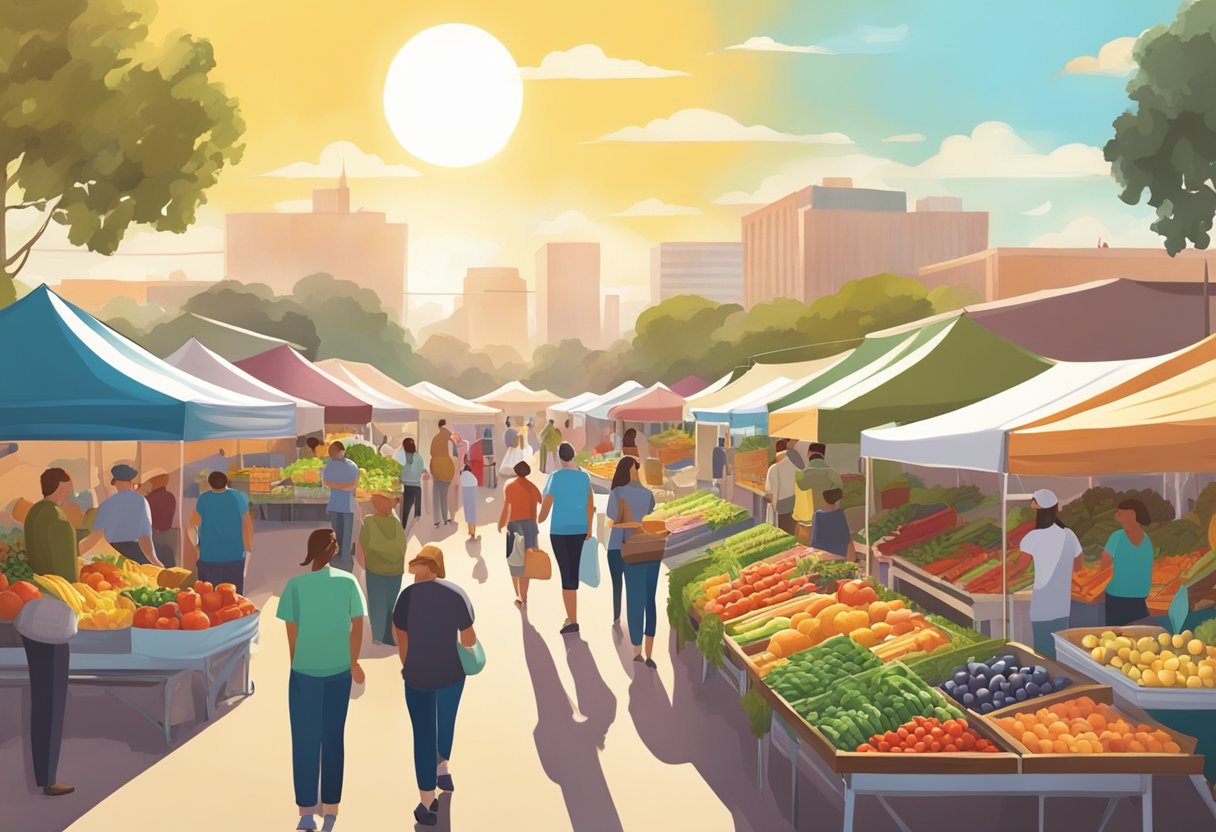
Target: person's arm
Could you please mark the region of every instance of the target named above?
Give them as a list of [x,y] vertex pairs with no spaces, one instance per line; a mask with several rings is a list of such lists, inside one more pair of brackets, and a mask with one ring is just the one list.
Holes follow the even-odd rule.
[[251,554],[253,549],[252,542],[254,525],[252,515],[247,511],[243,514],[242,523],[242,537],[245,551]]
[[541,508],[538,518],[538,523],[542,523],[545,522],[549,515],[553,504],[553,496],[550,494],[545,494],[542,501]]
[[394,625],[394,631],[395,639],[398,649],[398,654],[402,667],[404,668],[406,661],[408,649],[408,633]]
[[475,646],[477,642],[477,638],[473,626],[471,625],[468,627],[459,631],[461,644],[467,648],[471,648]]
[[364,625],[363,616],[351,618],[350,641],[351,668],[352,680],[357,684],[363,684],[365,680],[365,674],[358,661],[360,655]]
[[84,538],[79,547],[81,552],[89,552],[100,540],[104,539],[104,531],[98,528],[94,519],[94,530]]
[[298,633],[298,624],[293,621],[285,621],[289,651],[289,661],[293,661],[295,652]]
[[588,530],[586,535],[586,539],[591,539],[594,529],[595,509],[592,491],[589,486],[587,500],[587,522]]
[[150,536],[143,536],[138,539],[138,544],[142,553],[149,563],[160,568],[165,568],[163,564],[156,555],[152,540]]
[[509,511],[510,507],[505,496],[505,488],[504,490],[504,495],[502,511],[501,511],[497,527],[500,532],[506,527],[509,519]]

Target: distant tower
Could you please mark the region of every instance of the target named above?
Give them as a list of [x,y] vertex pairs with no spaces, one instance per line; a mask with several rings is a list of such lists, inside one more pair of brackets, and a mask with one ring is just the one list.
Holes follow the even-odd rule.
[[312,192],[313,213],[331,213],[350,214],[350,194],[344,162],[336,188],[328,189],[317,189]]

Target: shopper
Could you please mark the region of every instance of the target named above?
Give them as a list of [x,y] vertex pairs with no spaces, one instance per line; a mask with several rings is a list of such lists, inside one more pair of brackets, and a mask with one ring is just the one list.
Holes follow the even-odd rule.
[[501,475],[505,478],[511,476],[519,462],[526,461],[527,456],[524,450],[524,437],[516,431],[514,439],[515,444],[507,448],[499,470]]
[[765,482],[766,499],[773,508],[778,528],[794,536],[797,530],[793,517],[795,502],[795,477],[804,466],[801,456],[790,446],[787,440],[778,440],[777,446],[778,458],[770,467]]
[[152,525],[151,512],[148,502],[137,490],[138,470],[128,464],[118,464],[111,468],[111,482],[116,492],[101,503],[94,519],[93,530],[82,543],[81,550],[87,552],[103,537],[112,547],[125,557],[140,563],[147,563],[159,566],[164,565],[156,555],[152,540]]
[[726,437],[719,437],[716,447],[713,448],[711,460],[711,472],[713,483],[720,490],[722,482],[731,471],[726,448]]
[[459,477],[459,484],[461,491],[461,498],[465,521],[468,527],[469,540],[475,540],[477,536],[477,528],[478,482],[476,476],[473,472],[467,458]]
[[401,588],[406,546],[405,528],[393,514],[398,498],[378,492],[370,497],[374,513],[363,518],[359,536],[358,559],[366,574],[367,596],[372,641],[376,644],[394,644],[391,620],[392,610]]
[[322,469],[322,482],[330,491],[327,509],[332,527],[339,544],[339,552],[332,558],[332,565],[336,568],[353,571],[353,549],[356,508],[356,492],[360,475],[358,467],[354,462],[346,458],[344,444],[336,440],[328,447],[329,460]]
[[401,522],[403,527],[408,526],[411,512],[415,520],[420,519],[422,508],[422,490],[423,482],[428,476],[424,459],[417,449],[415,440],[411,437],[405,437],[402,442],[402,448],[396,455],[395,459],[402,467],[400,478],[402,485],[402,499]]
[[307,438],[305,444],[308,451],[300,453],[302,458],[324,458],[328,452],[324,442],[313,436]]
[[1036,511],[1035,528],[1024,537],[1018,548],[1033,558],[1034,574],[1030,613],[1035,651],[1050,658],[1055,659],[1055,645],[1052,633],[1068,628],[1071,602],[1071,581],[1076,559],[1082,556],[1082,548],[1074,532],[1066,527],[1057,515],[1058,500],[1055,494],[1046,488],[1034,492],[1031,505]]
[[567,616],[560,632],[564,634],[578,633],[579,629],[577,614],[577,592],[579,584],[579,568],[583,542],[590,538],[594,515],[594,507],[590,477],[574,464],[574,448],[567,443],[562,443],[558,450],[558,456],[562,467],[551,475],[545,486],[539,522],[544,522],[552,512],[553,520],[550,526],[550,537],[561,578],[563,598]]
[[433,480],[434,511],[435,527],[439,526],[441,522],[445,525],[452,523],[448,502],[451,484],[456,474],[455,463],[452,457],[452,433],[446,426],[446,419],[441,419],[438,424],[439,430],[431,443],[431,452],[430,473]]
[[243,493],[229,488],[229,479],[223,472],[215,471],[207,477],[210,490],[200,494],[188,528],[189,535],[198,547],[197,571],[199,580],[217,585],[221,583],[233,583],[240,594],[244,594],[244,581],[252,551],[253,521],[249,511],[249,500]]
[[[48,796],[61,796],[74,792],[74,787],[58,781],[57,774],[66,708],[70,652],[69,643],[47,643],[22,635],[30,682],[30,744],[36,785]],[[79,581],[77,534],[62,507],[74,491],[71,479],[63,468],[49,468],[40,475],[40,486],[43,499],[31,507],[25,518],[24,531],[27,559],[35,574],[55,574],[71,582]]]
[[856,562],[856,552],[845,513],[839,504],[843,496],[843,491],[838,488],[831,488],[823,493],[824,508],[817,510],[814,515],[810,543],[811,547],[846,559],[850,562]]
[[[525,550],[537,548],[539,531],[537,522],[538,510],[542,500],[541,492],[528,478],[532,470],[527,462],[521,460],[514,465],[514,478],[508,482],[504,489],[503,509],[498,522],[498,531],[506,530],[506,554],[509,559],[515,534],[523,535]],[[515,604],[521,607],[527,603],[529,580],[525,575],[524,565],[508,567],[516,597]]]
[[512,427],[511,419],[508,417],[505,421],[505,429],[503,437],[503,443],[504,455],[508,449],[517,448],[519,436],[519,431]]
[[640,453],[637,444],[637,429],[630,428],[625,431],[622,439],[621,452],[623,455],[630,456],[640,460]]
[[1134,498],[1121,501],[1115,512],[1115,518],[1123,528],[1112,533],[1105,546],[1104,553],[1113,562],[1113,575],[1105,590],[1105,620],[1107,626],[1124,626],[1148,617],[1146,599],[1151,589],[1154,549],[1146,529],[1152,519],[1143,501]]
[[843,480],[839,472],[826,462],[826,446],[821,443],[809,443],[805,465],[795,478],[798,486],[810,490],[813,501],[813,507],[816,512],[826,507],[826,493],[833,489],[843,489]]
[[168,473],[161,469],[155,469],[146,473],[144,487],[146,491],[145,498],[149,505],[151,517],[153,546],[158,558],[167,567],[178,565],[179,559],[176,554],[180,544],[179,532],[175,525],[177,506],[177,498],[168,488],[170,478]]
[[350,571],[335,569],[330,563],[339,551],[338,537],[331,529],[317,529],[308,538],[306,560],[300,565],[311,567],[309,572],[289,579],[278,603],[277,617],[285,622],[291,666],[288,690],[294,786],[300,830],[315,830],[319,781],[323,830],[332,830],[338,814],[344,775],[344,733],[352,683],[362,684],[365,676],[359,664],[366,606],[363,593]]
[[[608,547],[608,562],[613,585],[614,624],[619,624],[622,579],[624,584],[629,636],[634,649],[634,662],[642,662],[654,669],[653,651],[657,610],[656,597],[660,560],[637,563],[627,563],[622,559],[621,547],[640,526],[640,521],[655,508],[654,494],[640,482],[640,466],[633,457],[622,457],[615,472],[606,513],[612,527]],[[629,510],[630,520],[622,520],[625,504]]]
[[458,651],[457,642],[471,649],[476,643],[473,607],[461,588],[446,580],[442,552],[436,546],[426,546],[408,564],[415,581],[401,592],[393,613],[393,621],[402,668],[406,702],[413,731],[413,755],[420,802],[414,811],[415,821],[426,826],[436,825],[438,806],[436,787],[448,792],[455,791],[449,765],[453,747],[455,723],[466,676]]
[[557,468],[557,451],[563,441],[561,432],[555,425],[555,420],[550,418],[540,437],[541,450],[540,463],[540,473],[545,473],[551,459],[553,469]]

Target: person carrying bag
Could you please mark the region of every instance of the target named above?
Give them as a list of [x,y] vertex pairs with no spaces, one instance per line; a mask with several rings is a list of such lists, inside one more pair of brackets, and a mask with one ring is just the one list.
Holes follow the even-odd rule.
[[623,456],[614,475],[608,510],[612,531],[609,541],[609,565],[613,580],[614,596],[614,610],[619,621],[621,584],[624,584],[627,619],[630,638],[634,648],[634,661],[655,669],[653,646],[657,623],[656,597],[660,565],[665,552],[666,533],[654,534],[644,529],[636,517],[644,517],[655,508],[654,494],[640,483],[640,467],[636,459]]

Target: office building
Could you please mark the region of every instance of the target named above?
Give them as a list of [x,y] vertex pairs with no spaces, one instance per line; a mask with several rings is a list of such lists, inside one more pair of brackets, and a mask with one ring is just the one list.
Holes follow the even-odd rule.
[[472,349],[481,350],[491,347],[506,346],[514,350],[523,358],[528,359],[531,355],[528,327],[527,293],[526,283],[519,275],[518,269],[503,267],[468,268],[465,279],[462,311],[467,332],[466,341]]
[[216,281],[187,279],[183,271],[175,271],[166,279],[129,280],[119,279],[63,278],[53,289],[66,300],[93,314],[101,312],[108,302],[117,298],[125,298],[139,304],[152,304],[170,311],[180,309],[190,299],[215,285]]
[[620,339],[621,335],[620,308],[620,294],[606,294],[603,298],[603,323],[602,328],[604,345],[609,345]]
[[600,243],[591,242],[551,242],[541,247],[536,253],[536,305],[537,339],[538,343],[556,343],[568,339],[578,339],[586,346],[599,346],[601,342]]
[[651,301],[652,305],[672,297],[685,294],[698,295],[720,303],[743,303],[743,268],[744,248],[741,242],[663,242],[651,248]]

